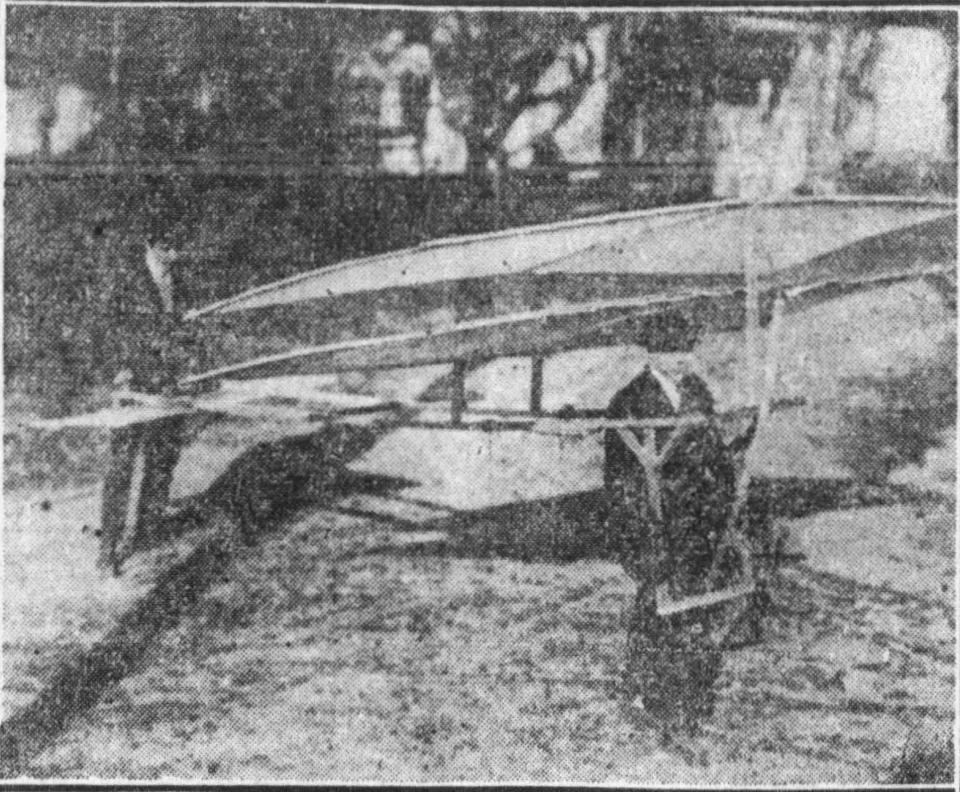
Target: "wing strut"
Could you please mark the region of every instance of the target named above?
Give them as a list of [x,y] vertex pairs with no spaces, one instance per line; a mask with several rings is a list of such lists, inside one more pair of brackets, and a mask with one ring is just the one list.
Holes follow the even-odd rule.
[[745,214],[746,228],[743,237],[743,260],[745,283],[745,354],[747,403],[752,406],[756,406],[758,397],[756,385],[756,375],[759,358],[759,295],[756,253],[758,213],[754,202]]
[[452,372],[451,395],[451,422],[453,426],[460,426],[467,406],[466,391],[466,383],[467,364],[465,360],[460,359],[453,362]]
[[543,385],[544,357],[540,356],[536,356],[531,359],[530,407],[530,411],[533,416],[541,416],[543,409],[542,403],[543,399]]
[[[782,316],[785,304],[785,297],[779,293],[774,302],[772,318],[768,329],[764,368],[764,378],[753,430],[753,437],[770,415],[777,378]],[[755,463],[754,443],[747,448],[737,479],[735,499],[732,512],[734,525],[746,501]]]

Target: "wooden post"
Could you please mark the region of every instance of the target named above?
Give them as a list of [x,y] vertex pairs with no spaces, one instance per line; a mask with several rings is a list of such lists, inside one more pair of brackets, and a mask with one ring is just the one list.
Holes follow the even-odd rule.
[[543,383],[544,357],[536,356],[531,359],[530,409],[530,412],[534,415],[540,415],[542,411]]
[[462,360],[458,360],[453,363],[451,393],[451,421],[454,426],[458,426],[462,424],[462,418],[467,405],[465,381],[466,377],[466,361]]

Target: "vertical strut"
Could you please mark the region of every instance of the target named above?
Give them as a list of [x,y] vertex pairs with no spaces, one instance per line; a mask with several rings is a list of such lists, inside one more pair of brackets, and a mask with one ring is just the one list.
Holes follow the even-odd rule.
[[144,427],[138,431],[133,450],[131,477],[127,495],[124,519],[124,536],[134,537],[140,525],[144,492],[144,483],[147,477],[148,453],[146,428]]
[[463,414],[466,408],[466,390],[465,383],[467,366],[465,360],[458,360],[453,363],[451,390],[451,421],[454,426],[461,426]]
[[[772,401],[776,387],[782,318],[785,300],[782,294],[778,294],[774,301],[772,317],[768,328],[762,387],[762,391],[759,395],[758,408],[754,438],[768,418]],[[752,473],[753,457],[755,444],[751,444],[745,451],[741,470],[738,476],[734,506],[734,518],[738,515],[739,511],[745,503]]]
[[770,324],[768,330],[764,369],[764,376],[762,396],[759,408],[760,421],[764,421],[768,417],[775,391],[778,373],[779,359],[779,351],[781,336],[782,316],[786,300],[782,293],[778,293],[774,302]]
[[[785,300],[782,294],[778,294],[774,302],[771,320],[768,331],[764,367],[764,375],[758,407],[754,438],[768,418],[777,380],[779,350],[782,316]],[[736,536],[740,531],[741,515],[747,503],[753,470],[755,443],[751,443],[743,452],[736,480],[735,493],[728,522],[728,536]],[[752,583],[754,578],[753,559],[748,547],[744,547],[744,577]]]
[[759,312],[758,307],[759,293],[756,274],[752,269],[747,271],[746,282],[746,347],[748,404],[753,405],[758,404],[757,372],[759,357]]
[[544,357],[537,356],[531,359],[530,407],[530,412],[534,415],[542,414]]
[[118,575],[120,565],[118,553],[119,546],[129,519],[131,494],[130,489],[133,476],[134,461],[139,443],[138,431],[139,427],[126,426],[110,431],[110,460],[103,488],[101,508],[101,541],[98,565],[111,570]]
[[756,232],[755,226],[757,215],[755,204],[750,206],[745,215],[747,227],[743,236],[743,244],[745,288],[745,352],[747,403],[753,406],[758,404],[757,381],[757,370],[759,358],[759,301],[758,274],[755,256]]

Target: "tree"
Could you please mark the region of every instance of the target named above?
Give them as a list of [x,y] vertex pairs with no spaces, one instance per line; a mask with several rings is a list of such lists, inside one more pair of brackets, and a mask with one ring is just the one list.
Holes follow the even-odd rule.
[[689,110],[704,110],[716,98],[724,33],[728,33],[726,24],[721,16],[683,13],[657,13],[653,14],[621,15],[614,17],[615,28],[612,37],[612,90],[605,121],[605,151],[617,160],[630,159],[633,152],[633,134],[638,110],[652,116],[645,137],[646,148],[661,154],[682,149],[691,135],[696,138],[703,130],[689,128],[702,123],[702,119],[691,118]]
[[[502,143],[512,124],[520,113],[538,99],[537,86],[545,70],[555,61],[562,46],[585,41],[587,19],[571,13],[532,14],[528,13],[492,12],[481,15],[464,12],[452,12],[439,19],[434,36],[434,61],[441,92],[461,106],[451,121],[464,135],[467,141],[469,170],[474,173],[485,173],[492,164],[496,172],[503,167]],[[586,85],[590,69],[588,65],[572,75],[571,85],[560,94],[554,94],[566,114],[575,106]]]

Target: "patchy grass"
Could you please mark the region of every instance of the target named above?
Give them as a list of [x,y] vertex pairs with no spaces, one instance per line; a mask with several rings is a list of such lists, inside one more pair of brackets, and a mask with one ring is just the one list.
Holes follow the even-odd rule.
[[[415,553],[384,546],[402,527],[339,512],[331,502],[291,515],[275,514],[257,546],[239,550],[226,575],[163,636],[148,661],[59,737],[29,768],[31,775],[50,777],[294,779],[337,781],[529,781],[699,784],[873,783],[897,774],[939,778],[946,749],[909,747],[907,736],[925,716],[936,734],[952,727],[954,678],[953,539],[951,501],[888,508],[911,493],[881,486],[795,479],[773,483],[771,497],[788,516],[817,513],[807,531],[822,554],[777,581],[765,642],[726,653],[715,714],[689,751],[663,751],[656,733],[624,698],[621,679],[632,586],[619,567],[599,557],[592,505],[560,501],[532,505],[528,513],[491,509],[453,529],[447,548]],[[821,393],[817,385],[837,375],[840,346],[859,373],[888,379],[886,364],[903,350],[876,342],[876,359],[863,354],[859,336],[845,336],[843,311],[830,324],[819,315],[820,336],[796,329],[785,360],[810,352],[803,392]],[[419,448],[395,435],[404,452],[393,472],[420,476],[428,462],[465,489],[484,492],[488,485],[447,446],[447,457],[418,458]],[[508,466],[496,474],[510,483],[546,480],[532,466],[518,474]],[[887,303],[909,303],[902,291],[888,294]],[[858,456],[875,454],[873,441],[860,444]],[[826,546],[846,539],[844,556]],[[883,578],[868,580],[874,558]],[[867,506],[836,515],[823,510]],[[485,466],[502,468],[492,451]],[[283,449],[261,449],[268,461]]]
[[889,775],[889,784],[952,784],[955,776],[955,755],[953,738],[951,734],[945,740],[935,736],[913,737],[907,741],[902,753],[892,764]]
[[843,570],[789,569],[776,583],[764,641],[725,653],[715,713],[691,743],[664,750],[657,730],[627,699],[621,680],[633,586],[617,565],[599,559],[522,561],[492,553],[478,558],[457,551],[458,538],[428,553],[401,551],[381,521],[337,512],[335,503],[292,514],[251,548],[241,549],[223,576],[164,634],[146,662],[70,726],[27,770],[36,777],[291,779],[362,782],[510,782],[732,784],[874,783],[884,780],[921,717],[934,734],[952,727],[953,660],[952,596],[941,589],[943,575],[922,573],[951,563],[952,547],[925,544],[929,519],[902,507],[892,520],[873,507],[844,513],[844,520],[821,515],[815,540],[842,532],[854,534],[885,556],[889,574],[870,585],[854,553]]
[[109,446],[108,433],[79,429],[72,429],[57,433],[44,432],[22,428],[4,434],[4,490],[8,492],[20,489],[59,489],[90,484],[102,479],[107,469]]

